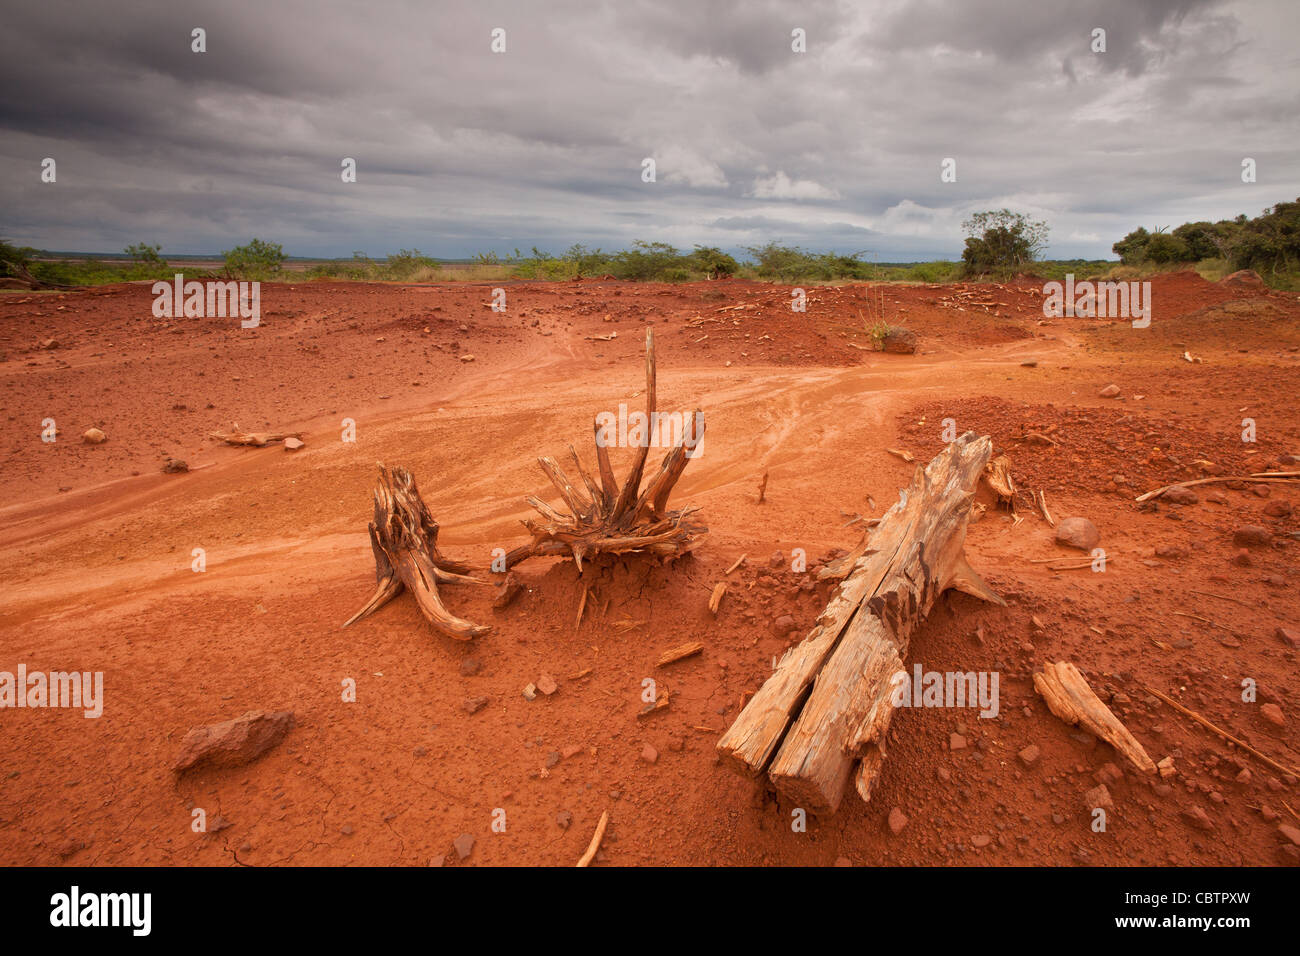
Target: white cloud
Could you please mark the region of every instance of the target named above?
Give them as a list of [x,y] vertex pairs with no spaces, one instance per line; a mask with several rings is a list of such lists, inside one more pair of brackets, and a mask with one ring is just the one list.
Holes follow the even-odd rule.
[[760,176],[755,178],[752,192],[747,195],[760,199],[796,200],[811,199],[840,199],[840,194],[811,180],[793,180],[783,171],[778,170],[774,175],[767,177]]

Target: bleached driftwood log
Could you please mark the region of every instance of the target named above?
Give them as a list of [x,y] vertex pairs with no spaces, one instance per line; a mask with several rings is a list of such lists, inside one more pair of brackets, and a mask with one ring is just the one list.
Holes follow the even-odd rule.
[[969,566],[962,551],[976,484],[991,453],[991,439],[968,432],[949,445],[924,468],[918,466],[909,486],[871,534],[869,546],[834,593],[807,639],[785,653],[775,670],[719,741],[718,749],[734,768],[751,775],[766,773],[778,792],[809,812],[835,812],[851,778],[863,800],[867,800],[885,754],[883,741],[894,711],[895,675],[903,671],[911,635],[942,591],[952,587],[997,604],[1004,604]]
[[1082,675],[1072,663],[1062,661],[1045,663],[1044,672],[1032,674],[1035,688],[1044,699],[1052,713],[1068,724],[1080,726],[1108,742],[1131,763],[1142,772],[1152,774],[1156,772],[1156,766],[1145,750],[1124,725],[1100,700]]

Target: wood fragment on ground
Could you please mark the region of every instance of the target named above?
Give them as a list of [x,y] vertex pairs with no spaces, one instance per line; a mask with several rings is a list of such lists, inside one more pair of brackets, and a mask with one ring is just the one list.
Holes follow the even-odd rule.
[[702,652],[704,645],[699,642],[689,642],[670,649],[662,653],[656,664],[656,667],[663,667],[698,654]]
[[1143,685],[1145,690],[1177,711],[1191,718],[1224,739],[1245,750],[1269,766],[1283,774],[1300,777],[1300,769],[1288,767],[1262,753],[1243,741],[1218,727],[1205,717],[1149,686]]
[[587,849],[576,864],[578,868],[588,867],[598,852],[606,830],[609,818],[608,811],[603,811],[592,839]]
[[765,493],[768,481],[769,475],[768,471],[764,471],[760,483],[758,494],[757,504],[763,504],[765,500]]
[[742,555],[724,572],[724,576],[729,575],[742,565],[747,560],[747,553]]
[[1141,772],[1155,774],[1156,766],[1142,746],[1115,715],[1100,701],[1083,676],[1073,664],[1063,661],[1046,663],[1043,672],[1032,674],[1035,688],[1054,714],[1068,724],[1080,726],[1109,743]]
[[715,586],[710,597],[708,606],[711,613],[716,616],[719,610],[721,601],[726,591],[727,587],[725,582],[718,582]]
[[905,450],[891,448],[887,448],[886,451],[890,454],[894,455],[902,459],[904,462],[911,463],[915,461],[915,459],[913,455]]
[[1163,495],[1173,489],[1190,487],[1205,484],[1238,481],[1249,483],[1276,483],[1293,484],[1300,480],[1300,471],[1296,472],[1263,472],[1241,477],[1221,476],[1193,479],[1168,485],[1147,492],[1137,497],[1135,501],[1140,503]]
[[230,433],[216,432],[210,433],[210,437],[230,445],[238,446],[261,447],[290,438],[301,439],[303,432],[286,433],[244,432],[235,431]]

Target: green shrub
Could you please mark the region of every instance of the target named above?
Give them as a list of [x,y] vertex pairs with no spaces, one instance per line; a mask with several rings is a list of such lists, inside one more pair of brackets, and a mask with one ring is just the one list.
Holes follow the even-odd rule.
[[226,273],[234,278],[250,280],[268,280],[281,273],[286,256],[280,244],[268,242],[255,238],[247,244],[223,252]]

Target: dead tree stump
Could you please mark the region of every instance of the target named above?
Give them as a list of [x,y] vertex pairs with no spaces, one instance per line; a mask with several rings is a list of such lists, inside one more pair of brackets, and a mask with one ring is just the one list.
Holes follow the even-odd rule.
[[473,624],[451,614],[442,603],[436,584],[458,582],[487,583],[468,576],[469,566],[441,555],[436,542],[439,528],[422,499],[411,472],[401,467],[388,468],[379,464],[380,476],[374,492],[374,519],[368,527],[376,565],[377,589],[367,603],[342,626],[347,627],[371,614],[405,590],[409,590],[424,616],[436,631],[457,640],[468,640],[490,632],[491,626]]
[[580,573],[584,561],[599,555],[633,552],[648,553],[667,560],[689,551],[697,537],[708,532],[693,516],[698,508],[666,509],[669,497],[690,458],[695,454],[704,433],[704,414],[698,409],[683,424],[681,434],[650,481],[640,488],[652,438],[657,433],[656,370],[653,330],[646,329],[647,422],[644,440],[639,442],[631,472],[620,489],[609,459],[610,434],[597,416],[594,426],[599,483],[583,466],[572,445],[569,456],[582,485],[576,486],[553,457],[539,457],[539,465],[558,491],[569,513],[561,512],[531,494],[525,499],[545,520],[523,519],[523,523],[533,536],[531,541],[508,552],[504,561],[507,569],[532,556],[572,556]]

